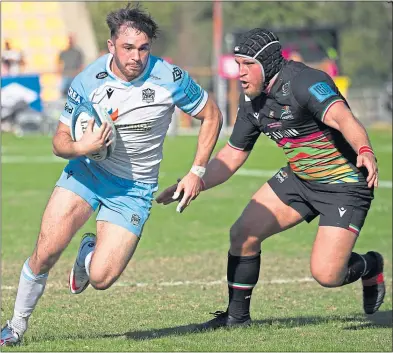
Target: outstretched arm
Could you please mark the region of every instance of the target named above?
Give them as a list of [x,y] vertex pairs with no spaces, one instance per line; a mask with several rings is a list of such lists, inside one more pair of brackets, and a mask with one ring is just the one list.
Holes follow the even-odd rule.
[[204,190],[212,188],[227,181],[246,161],[251,151],[244,151],[238,150],[232,147],[228,144],[226,144],[209,163],[206,172],[205,176],[203,178]]
[[[225,182],[242,166],[247,159],[250,152],[236,149],[227,144],[225,145],[209,163],[206,169],[206,172],[203,178],[203,190],[209,189]],[[165,205],[170,204],[178,199],[172,197],[179,184],[175,184],[165,190],[157,197],[156,201]]]
[[[259,129],[250,118],[245,108],[245,104],[251,105],[251,102],[246,103],[245,98],[242,94],[239,100],[239,107],[237,117],[232,134],[226,146],[220,150],[216,157],[209,162],[207,169],[200,174],[199,189],[193,194],[186,195],[184,188],[181,187],[184,180],[178,180],[178,184],[173,185],[162,192],[156,200],[159,203],[168,204],[176,200],[181,199],[176,211],[180,212],[188,205],[190,201],[196,198],[202,189],[211,188],[224,182],[229,179],[246,160],[260,134]],[[205,155],[198,156],[198,151],[194,163],[205,163]],[[185,204],[182,199],[186,196],[188,201]],[[203,141],[202,136],[202,130],[201,128],[200,141]],[[204,114],[207,105],[200,113]],[[219,109],[214,105],[214,110]],[[199,113],[195,117],[200,118]],[[210,129],[209,124],[205,128]],[[190,176],[190,178],[195,178],[195,176]],[[182,195],[184,189],[184,196]],[[210,156],[211,150],[208,156]]]

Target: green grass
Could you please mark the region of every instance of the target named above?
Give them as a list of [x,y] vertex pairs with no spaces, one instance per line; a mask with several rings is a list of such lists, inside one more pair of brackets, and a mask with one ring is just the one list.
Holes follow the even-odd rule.
[[[360,253],[373,249],[383,253],[386,261],[387,295],[379,313],[367,318],[362,312],[361,283],[334,289],[321,288],[316,282],[295,282],[310,276],[309,257],[318,222],[303,224],[267,240],[263,247],[260,282],[255,289],[252,301],[253,326],[249,328],[200,333],[191,333],[190,325],[211,319],[209,312],[225,309],[227,303],[225,278],[229,228],[239,215],[253,193],[266,181],[266,177],[235,176],[226,183],[201,195],[183,214],[175,213],[175,205],[164,207],[154,204],[151,216],[145,227],[141,243],[132,261],[116,285],[106,291],[95,291],[90,287],[80,296],[70,296],[67,287],[67,279],[83,232],[95,230],[94,218],[79,232],[50,274],[46,291],[30,321],[30,327],[25,336],[24,345],[16,348],[5,348],[4,351],[391,351],[392,347],[392,269],[392,188],[379,188],[356,247]],[[48,160],[51,155],[50,138],[30,136],[20,139],[4,134],[2,138],[3,163],[2,168],[2,323],[11,316],[20,272],[23,263],[34,247],[44,207],[64,164]],[[160,191],[189,170],[195,151],[196,137],[175,137],[166,140],[160,179]],[[276,170],[285,164],[284,153],[265,137],[261,137],[244,168],[253,169]],[[392,180],[392,134],[385,131],[371,131],[370,136],[379,160],[380,180]],[[16,157],[46,157],[38,164],[25,161],[15,163]],[[287,283],[268,283],[280,279],[295,281]],[[182,285],[164,285],[175,281],[188,282]],[[226,142],[220,141],[218,148]]]

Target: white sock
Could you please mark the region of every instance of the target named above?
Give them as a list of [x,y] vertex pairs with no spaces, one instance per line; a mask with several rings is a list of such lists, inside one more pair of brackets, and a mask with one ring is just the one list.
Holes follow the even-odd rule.
[[92,257],[94,250],[93,250],[89,253],[88,253],[85,259],[85,269],[88,276],[90,276],[90,265]]
[[35,275],[30,268],[28,264],[30,257],[25,262],[21,272],[20,278],[14,309],[14,315],[11,321],[11,325],[20,336],[23,335],[27,328],[28,320],[44,291],[48,275],[48,273],[39,275]]

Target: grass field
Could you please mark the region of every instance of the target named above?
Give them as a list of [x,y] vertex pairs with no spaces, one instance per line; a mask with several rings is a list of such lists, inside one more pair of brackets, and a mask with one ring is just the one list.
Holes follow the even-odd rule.
[[[363,315],[361,286],[359,282],[337,289],[324,289],[310,278],[309,257],[318,222],[304,224],[268,239],[263,245],[260,282],[255,289],[252,301],[252,316],[255,322],[250,328],[198,333],[190,333],[190,325],[211,319],[209,312],[225,309],[227,302],[225,276],[228,245],[228,231],[252,195],[273,172],[285,164],[283,152],[265,137],[261,137],[240,175],[236,175],[226,183],[203,194],[182,214],[175,213],[175,204],[165,207],[154,205],[139,247],[134,258],[116,285],[106,291],[96,291],[89,287],[83,294],[76,296],[68,294],[67,279],[83,232],[95,230],[94,218],[78,233],[50,274],[46,291],[30,321],[30,327],[24,339],[24,345],[16,348],[5,348],[4,351],[268,351],[392,351],[392,134],[388,131],[371,131],[370,135],[379,160],[380,178],[384,182],[378,190],[355,250],[362,253],[372,249],[384,253],[386,265],[387,291],[385,302],[378,313],[369,317]],[[40,224],[41,215],[55,183],[65,163],[51,156],[50,137],[27,137],[20,139],[4,134],[2,138],[2,306],[1,315],[2,323],[11,316],[22,264],[32,251]],[[160,179],[160,190],[172,183],[189,169],[195,150],[196,137],[175,137],[166,140]]]

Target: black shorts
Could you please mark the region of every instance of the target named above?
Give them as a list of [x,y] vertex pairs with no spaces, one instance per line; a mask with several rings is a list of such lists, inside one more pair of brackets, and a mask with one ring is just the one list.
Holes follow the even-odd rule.
[[347,229],[358,235],[363,225],[372,201],[374,197],[374,190],[369,188],[366,183],[326,184],[303,180],[296,176],[290,168],[287,166],[280,169],[268,182],[270,186],[280,199],[280,200],[300,213],[304,220],[310,222],[320,214],[319,226],[333,226]]

